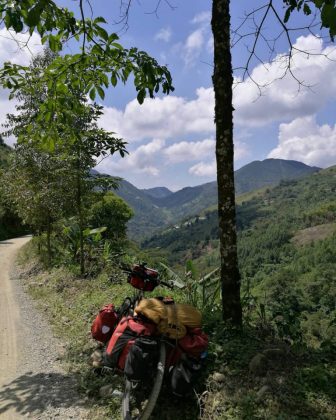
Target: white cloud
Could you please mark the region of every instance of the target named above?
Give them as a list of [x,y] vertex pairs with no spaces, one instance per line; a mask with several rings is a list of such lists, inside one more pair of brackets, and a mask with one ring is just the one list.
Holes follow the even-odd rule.
[[111,174],[122,173],[126,174],[130,172],[135,173],[144,173],[153,176],[158,176],[160,172],[157,163],[157,159],[165,144],[165,141],[161,139],[155,139],[148,143],[140,146],[134,151],[122,158],[110,157],[102,161],[102,163],[98,165],[97,169],[102,172],[106,172]]
[[198,176],[201,177],[214,177],[216,174],[216,161],[214,160],[208,163],[204,162],[200,162],[191,167],[190,167],[188,172],[192,175]]
[[183,43],[177,45],[176,47],[179,52],[182,59],[186,67],[189,68],[193,67],[196,63],[200,56],[203,51],[204,47],[206,47],[206,52],[212,53],[211,45],[211,41],[206,39],[210,38],[209,37],[210,31],[210,21],[211,15],[209,11],[204,11],[194,16],[191,23],[196,25],[198,28],[191,32]]
[[165,27],[167,28],[163,28],[155,35],[154,39],[157,40],[161,40],[165,42],[169,42],[171,38],[172,34],[171,28],[169,27]]
[[100,120],[100,125],[107,130],[116,132],[130,142],[134,142],[143,140],[147,138],[162,138],[167,139],[192,133],[203,134],[214,133],[214,97],[212,88],[205,89],[202,87],[196,90],[196,98],[189,101],[184,98],[172,95],[161,98],[151,99],[146,99],[142,105],[139,105],[137,101],[133,100],[127,104],[124,111],[121,111],[111,107],[104,107],[104,114]]
[[323,167],[327,167],[336,164],[336,125],[332,127],[326,124],[319,126],[313,116],[298,118],[287,124],[281,124],[279,128],[279,145],[269,153],[268,158],[277,158],[297,160],[305,163],[309,165],[313,165]]
[[247,126],[261,126],[276,121],[290,120],[294,118],[314,114],[324,106],[328,101],[336,95],[336,80],[334,76],[336,69],[336,51],[334,47],[330,46],[323,48],[323,41],[311,35],[304,37],[299,37],[295,44],[296,48],[308,51],[314,54],[309,56],[298,53],[294,55],[292,63],[292,71],[298,79],[311,87],[311,90],[303,86],[299,90],[299,84],[288,72],[284,76],[287,60],[284,55],[280,55],[270,64],[261,64],[255,67],[251,77],[261,85],[267,85],[262,91],[262,97],[254,81],[248,80],[237,85],[234,90],[235,122]]
[[204,30],[203,28],[199,28],[191,33],[187,38],[184,45],[182,49],[182,57],[186,66],[189,67],[193,66],[199,57],[202,51],[204,43],[205,43]]
[[213,36],[210,36],[208,40],[206,45],[208,53],[212,55],[213,55],[214,51],[214,41]]
[[[216,173],[216,162],[214,158],[213,160],[209,161],[202,161],[196,164],[189,168],[188,172],[193,175],[200,177],[215,177]],[[236,141],[234,147],[234,160],[236,161],[250,154],[246,144],[240,141]],[[213,144],[213,155],[215,151],[215,144]]]
[[196,15],[195,15],[191,22],[194,24],[210,24],[211,15],[210,11],[204,11],[200,13]]
[[[41,39],[39,35],[34,32],[30,37],[28,33],[23,34],[21,33],[18,34],[3,27],[0,31],[0,67],[2,67],[3,63],[7,61],[15,64],[24,65],[28,65],[34,56],[42,51]],[[15,105],[18,103],[15,99],[8,101],[9,90],[0,88],[0,131],[3,130],[2,124],[4,124],[6,120],[6,115],[9,113],[15,113]],[[15,139],[12,135],[10,138],[5,138],[6,143],[13,145],[15,143]]]
[[206,156],[213,155],[215,151],[215,139],[206,139],[201,141],[195,142],[190,142],[184,141],[177,143],[175,143],[164,150],[164,154],[168,157],[169,162],[175,163],[189,161],[198,160]]
[[[312,89],[303,88],[298,93],[298,83],[289,75],[265,88],[263,96],[259,97],[258,89],[251,80],[240,84],[234,91],[234,105],[236,110],[234,114],[235,125],[241,128],[266,125],[278,121],[289,121],[296,118],[314,114],[336,96],[336,80],[334,76],[336,69],[336,63],[322,56],[312,56],[308,59],[298,54],[295,58],[296,73],[299,78],[313,85]],[[141,107],[135,99],[128,103],[123,111],[110,107],[104,109],[105,114],[101,120],[101,124],[106,130],[115,131],[129,141],[133,142],[153,138],[162,138],[167,139],[188,134],[213,135],[214,131],[214,97],[213,88],[200,87],[196,92],[196,97],[189,100],[183,97],[171,95],[164,98],[146,99]],[[266,83],[279,77],[282,73],[281,63],[277,61],[268,66],[268,71],[262,66],[257,66],[253,73],[256,80]],[[308,42],[311,49],[336,56],[331,47],[323,48],[320,40],[313,37],[300,37],[297,42],[297,47],[304,47]]]
[[28,33],[18,33],[18,34],[11,30],[7,30],[5,27],[0,30],[0,63],[4,63],[5,61],[9,61],[16,64],[24,65],[28,65],[32,58],[37,54],[42,51],[41,39],[39,35],[34,32],[31,37]]

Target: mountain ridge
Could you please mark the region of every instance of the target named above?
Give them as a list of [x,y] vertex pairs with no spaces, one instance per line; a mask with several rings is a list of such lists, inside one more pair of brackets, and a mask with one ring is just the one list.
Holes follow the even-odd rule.
[[154,198],[164,198],[174,193],[166,187],[152,187],[154,188],[142,189],[143,193],[144,192],[148,195]]
[[[238,239],[244,233],[246,242],[250,235],[260,242],[260,247],[264,246],[271,253],[277,240],[283,240],[286,235],[286,241],[300,242],[311,240],[313,226],[314,240],[322,239],[331,235],[336,230],[336,201],[334,197],[336,190],[336,166],[332,166],[303,178],[283,181],[275,187],[257,190],[236,205]],[[209,210],[202,216],[193,217],[155,233],[152,237],[143,241],[142,247],[162,251],[167,257],[170,264],[180,263],[206,255],[215,247],[216,251],[216,265],[218,262],[218,219],[217,210]],[[247,245],[246,249],[242,251],[243,258],[247,258],[252,267],[258,267],[258,262],[249,257],[251,251]],[[264,245],[271,237],[274,244],[268,248]],[[206,264],[212,264],[213,254]],[[320,226],[325,227],[324,233]],[[269,231],[276,232],[270,235]],[[283,227],[278,226],[282,223]]]
[[[135,215],[129,223],[129,228],[128,230],[130,238],[138,241],[150,236],[156,231],[175,222],[179,221],[184,218],[198,214],[203,210],[216,205],[217,203],[217,183],[214,181],[193,187],[187,187],[163,197],[152,196],[143,190],[139,189],[126,180],[122,180],[119,189],[114,192],[123,199],[133,208]],[[235,171],[236,194],[238,195],[265,187],[276,185],[281,181],[299,178],[312,173],[317,172],[320,168],[308,166],[301,162],[291,160],[275,159],[266,159],[262,161],[254,161]]]

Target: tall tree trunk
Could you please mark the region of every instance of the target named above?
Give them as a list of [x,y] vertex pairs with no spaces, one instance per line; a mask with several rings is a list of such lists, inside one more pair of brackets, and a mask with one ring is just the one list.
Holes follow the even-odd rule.
[[38,239],[38,255],[41,255],[41,230],[39,229],[37,229],[36,235]]
[[52,254],[51,256],[51,220],[49,215],[48,214],[47,223],[47,264],[49,269],[51,265]]
[[220,242],[223,319],[231,321],[234,325],[241,325],[242,319],[242,314],[240,298],[240,276],[238,266],[236,225],[235,202],[234,173],[233,121],[232,88],[233,79],[230,46],[230,0],[213,0],[212,17],[211,23],[214,39],[214,68],[213,81],[215,96],[216,151],[217,167],[218,199],[218,207]]
[[80,271],[81,275],[84,275],[85,270],[84,261],[84,243],[83,232],[84,226],[83,219],[82,198],[81,178],[80,167],[80,152],[78,152],[77,169],[77,209],[79,222],[80,246]]

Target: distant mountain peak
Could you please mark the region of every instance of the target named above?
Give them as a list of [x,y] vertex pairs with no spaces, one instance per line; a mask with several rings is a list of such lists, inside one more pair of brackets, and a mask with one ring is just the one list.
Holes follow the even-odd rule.
[[155,198],[164,198],[174,193],[166,187],[154,187],[152,188],[146,189],[142,189],[143,192],[149,196]]
[[236,189],[236,193],[240,194],[260,188],[264,186],[269,186],[278,184],[281,180],[288,180],[298,178],[319,171],[320,168],[310,166],[298,161],[272,158],[269,158],[261,161],[257,160],[252,162],[235,171]]
[[[216,181],[211,182],[193,187],[186,187],[174,193],[165,187],[158,187],[146,189],[140,189],[123,179],[115,193],[124,199],[135,210],[135,217],[128,223],[130,236],[140,242],[143,238],[163,228],[184,218],[199,214],[203,211],[217,205],[217,185]],[[235,186],[237,195],[265,187],[274,187],[282,181],[297,179],[319,171],[319,168],[311,167],[303,163],[292,160],[274,159],[266,159],[262,161],[253,161],[235,172]]]

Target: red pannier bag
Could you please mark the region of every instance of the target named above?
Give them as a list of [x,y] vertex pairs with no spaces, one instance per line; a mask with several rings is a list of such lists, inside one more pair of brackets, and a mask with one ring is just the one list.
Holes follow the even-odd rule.
[[91,329],[91,334],[94,339],[98,341],[106,344],[111,337],[113,333],[113,331],[118,319],[118,315],[113,304],[108,304],[103,307],[99,312],[92,324]]
[[201,355],[208,347],[208,336],[199,328],[190,328],[187,333],[184,337],[180,339],[178,343],[183,352],[192,357],[198,359]]
[[149,337],[155,334],[156,330],[156,325],[153,323],[147,322],[139,318],[133,317],[123,317],[114,331],[112,336],[107,346],[106,353],[106,357],[108,358],[109,364],[121,370],[124,370],[126,359],[129,352],[136,339],[142,336]]
[[206,351],[208,346],[208,336],[199,328],[187,328],[187,334],[177,342],[178,345],[172,349],[167,353],[166,364],[168,367],[176,365],[181,358],[183,353],[187,354],[186,355],[195,359],[200,359],[202,353]]
[[128,278],[128,282],[134,287],[141,290],[146,291],[153,291],[158,284],[158,271],[150,268],[145,267],[141,265],[134,265],[132,268],[132,272]]

